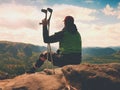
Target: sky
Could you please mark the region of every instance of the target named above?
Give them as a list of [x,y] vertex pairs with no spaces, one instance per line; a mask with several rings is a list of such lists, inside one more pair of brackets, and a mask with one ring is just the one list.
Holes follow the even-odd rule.
[[[52,8],[53,12],[50,25],[50,35],[55,34],[53,33],[61,31],[64,26],[63,19],[64,21],[65,16],[66,16],[70,15],[74,17],[77,28],[82,38],[82,46],[85,47],[103,47],[116,46],[120,46],[120,0],[0,0],[0,41],[7,41],[20,42],[32,44],[37,45],[43,46],[47,45],[43,42],[42,31],[42,26],[38,24],[44,19],[44,13],[41,12],[41,9]],[[56,44],[50,44],[53,46],[58,47],[58,43],[54,43]]]

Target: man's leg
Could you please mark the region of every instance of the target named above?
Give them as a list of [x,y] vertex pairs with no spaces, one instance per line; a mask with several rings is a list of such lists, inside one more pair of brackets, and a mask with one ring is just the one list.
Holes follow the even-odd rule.
[[[54,66],[58,66],[61,67],[63,62],[61,62],[61,55],[59,53],[51,52],[51,53],[46,51],[45,50],[42,54],[46,60],[50,61]],[[51,56],[52,56],[52,57],[51,58]]]
[[26,72],[27,73],[31,74],[29,73],[35,73],[36,69],[41,67],[44,63],[45,59],[46,60],[43,56],[44,55],[40,54],[39,58],[36,62],[34,66],[31,68],[29,68],[31,69]]

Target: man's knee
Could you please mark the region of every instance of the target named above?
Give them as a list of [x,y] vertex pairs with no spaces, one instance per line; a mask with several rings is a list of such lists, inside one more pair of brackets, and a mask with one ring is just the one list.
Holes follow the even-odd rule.
[[43,52],[42,52],[40,56],[44,57],[46,59],[49,61],[52,61],[50,60],[55,58],[53,57],[57,57],[55,55],[57,54],[54,52],[49,52],[45,51]]
[[43,64],[46,59],[46,55],[42,53],[41,53],[38,60],[36,61],[35,66],[37,68],[38,68]]

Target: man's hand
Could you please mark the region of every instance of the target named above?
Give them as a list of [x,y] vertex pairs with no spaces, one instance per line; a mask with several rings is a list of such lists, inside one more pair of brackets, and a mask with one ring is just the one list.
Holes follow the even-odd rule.
[[47,26],[48,22],[46,19],[43,19],[42,22],[43,26]]

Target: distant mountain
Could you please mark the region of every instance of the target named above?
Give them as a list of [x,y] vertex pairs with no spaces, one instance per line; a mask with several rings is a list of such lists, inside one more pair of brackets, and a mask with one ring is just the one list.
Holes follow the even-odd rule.
[[117,51],[120,51],[120,46],[115,46],[117,47],[109,47]]
[[91,47],[87,48],[83,48],[82,53],[84,55],[98,56],[104,56],[114,54],[116,51],[114,49],[110,48],[105,48],[95,47],[89,48]]
[[91,47],[87,48],[83,48],[82,53],[82,62],[89,63],[99,64],[108,63],[120,63],[120,51],[114,49],[109,47],[106,48],[96,47],[89,48]]
[[36,53],[46,50],[46,47],[42,46],[37,46],[30,44],[21,43],[13,42],[4,41],[0,41],[0,55],[6,55],[4,54],[9,55],[12,57],[12,56],[16,58],[17,57],[21,58],[19,57],[24,56],[28,57],[32,56],[33,53]]

